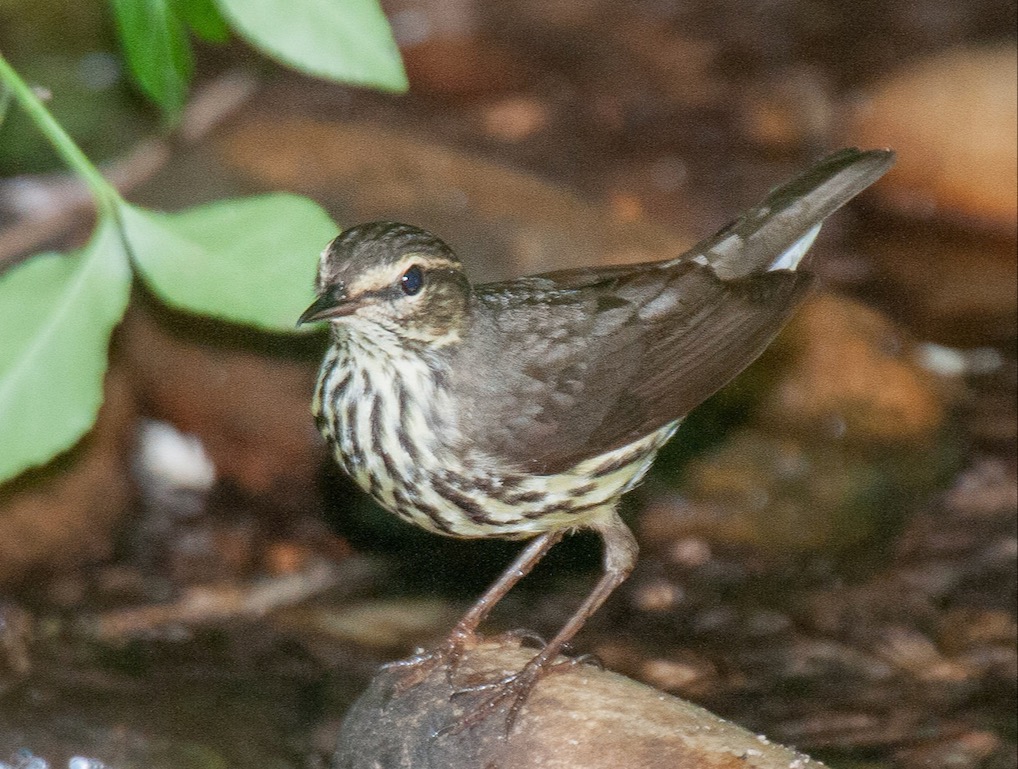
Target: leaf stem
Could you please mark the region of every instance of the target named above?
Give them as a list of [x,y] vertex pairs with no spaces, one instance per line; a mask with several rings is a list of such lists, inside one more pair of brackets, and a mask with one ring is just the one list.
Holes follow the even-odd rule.
[[107,181],[46,108],[30,86],[26,84],[0,53],[0,81],[7,86],[14,97],[69,167],[75,171],[86,182],[96,201],[97,206],[105,213],[115,216],[122,199],[114,187]]
[[12,94],[10,89],[6,86],[4,82],[0,81],[0,128],[1,130],[6,118],[10,103],[12,99]]

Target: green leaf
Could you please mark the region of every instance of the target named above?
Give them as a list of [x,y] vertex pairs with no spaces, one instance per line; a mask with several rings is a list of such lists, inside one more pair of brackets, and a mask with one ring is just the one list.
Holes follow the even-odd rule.
[[408,83],[397,48],[386,19],[376,0],[216,0],[220,9],[233,27],[264,53],[300,70],[323,78],[373,87],[394,92],[407,91]]
[[110,334],[122,316],[129,298],[131,283],[130,265],[114,222],[103,219],[89,244],[74,254],[45,253],[34,256],[0,276],[0,414],[0,483],[29,468],[46,462],[73,445],[92,426],[101,403]]
[[337,232],[336,226],[322,209],[307,198],[286,194],[273,194],[237,200],[217,202],[170,215],[124,205],[121,214],[134,261],[146,283],[166,302],[181,309],[273,331],[294,333],[297,318],[313,299],[313,284],[317,255]]
[[0,82],[0,129],[2,129],[11,103],[14,95],[5,83]]
[[215,4],[215,0],[172,0],[173,8],[178,15],[197,36],[208,42],[225,42],[229,37],[229,28]]
[[190,47],[185,27],[167,0],[111,0],[121,41],[132,73],[144,92],[158,104],[171,119],[176,117],[183,107],[193,66]]

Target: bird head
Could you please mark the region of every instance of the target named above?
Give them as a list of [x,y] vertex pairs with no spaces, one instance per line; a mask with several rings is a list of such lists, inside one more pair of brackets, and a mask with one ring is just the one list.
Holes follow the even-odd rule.
[[322,253],[316,283],[317,298],[300,317],[298,324],[326,320],[335,325],[355,326],[369,332],[380,327],[404,339],[440,346],[456,340],[469,311],[470,285],[460,261],[450,247],[431,233],[413,226],[389,222],[376,222],[351,227],[333,240]]

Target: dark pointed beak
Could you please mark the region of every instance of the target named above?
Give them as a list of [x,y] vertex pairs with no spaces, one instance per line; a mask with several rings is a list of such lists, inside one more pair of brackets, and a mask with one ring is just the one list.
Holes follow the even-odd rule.
[[358,308],[356,303],[348,298],[342,286],[334,286],[323,293],[302,313],[297,322],[297,327],[306,323],[321,321],[350,314]]

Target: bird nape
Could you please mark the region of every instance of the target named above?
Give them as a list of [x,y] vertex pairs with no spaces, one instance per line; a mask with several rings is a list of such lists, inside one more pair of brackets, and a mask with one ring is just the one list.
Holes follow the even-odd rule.
[[462,729],[505,706],[508,733],[535,682],[550,671],[575,663],[556,660],[565,645],[632,570],[638,553],[635,539],[617,514],[618,499],[642,479],[659,448],[671,437],[685,415],[748,366],[772,340],[807,293],[811,282],[806,256],[824,219],[882,176],[893,163],[893,152],[846,149],[831,155],[780,188],[722,230],[675,259],[643,264],[567,270],[472,287],[454,251],[433,234],[409,225],[381,221],[349,228],[322,253],[317,279],[317,298],[298,322],[329,321],[332,341],[320,370],[312,411],[340,466],[385,509],[428,530],[451,537],[532,539],[519,556],[461,619],[441,646],[399,663],[404,688],[417,684],[441,664],[453,670],[492,608],[568,531],[591,529],[604,539],[603,576],[561,630],[517,673],[463,690],[479,693],[472,710],[453,730]]

